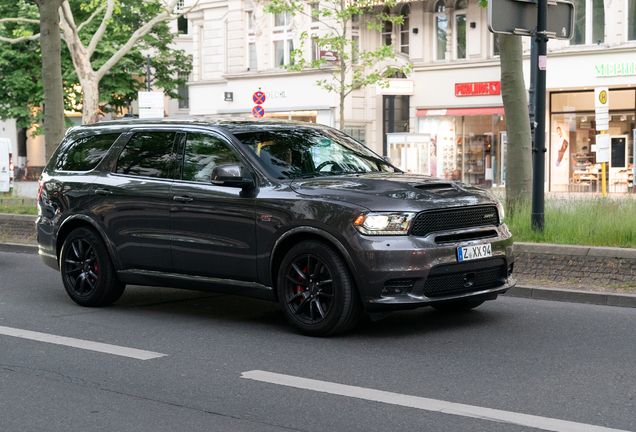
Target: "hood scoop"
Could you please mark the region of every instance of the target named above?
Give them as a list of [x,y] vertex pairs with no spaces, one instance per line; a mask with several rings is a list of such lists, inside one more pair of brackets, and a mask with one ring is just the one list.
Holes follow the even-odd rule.
[[458,187],[453,184],[449,183],[427,183],[423,184],[412,185],[417,189],[421,190],[443,197],[454,197],[462,194],[462,191]]

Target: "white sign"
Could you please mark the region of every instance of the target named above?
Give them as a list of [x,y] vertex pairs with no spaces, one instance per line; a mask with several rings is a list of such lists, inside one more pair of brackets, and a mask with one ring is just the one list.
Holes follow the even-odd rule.
[[142,119],[159,118],[163,118],[164,116],[164,110],[162,109],[154,109],[140,108],[139,111],[139,118]]
[[381,84],[377,84],[377,90],[379,94],[386,95],[414,95],[414,89],[413,80],[407,79],[383,79]]
[[610,161],[610,134],[600,134],[596,136],[596,163],[606,162]]
[[609,130],[609,99],[608,94],[609,91],[607,87],[600,87],[595,89],[595,104],[596,126],[596,130],[598,131]]
[[598,148],[596,154],[596,161],[597,163],[608,162],[610,161],[610,149],[608,148]]
[[138,103],[140,108],[162,108],[163,110],[164,104],[164,99],[163,92],[143,92],[139,91],[138,94]]

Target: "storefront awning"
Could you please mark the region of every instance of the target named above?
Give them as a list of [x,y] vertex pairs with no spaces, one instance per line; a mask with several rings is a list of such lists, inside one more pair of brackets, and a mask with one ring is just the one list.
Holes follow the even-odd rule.
[[486,108],[465,108],[443,109],[417,110],[416,116],[460,116],[477,115],[500,114],[504,114],[504,107],[488,107]]

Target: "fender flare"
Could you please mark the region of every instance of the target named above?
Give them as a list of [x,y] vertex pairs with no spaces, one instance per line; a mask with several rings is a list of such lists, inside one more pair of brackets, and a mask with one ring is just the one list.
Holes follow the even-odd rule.
[[[118,271],[121,267],[114,251],[114,248],[110,240],[101,226],[91,217],[87,215],[83,214],[74,214],[65,219],[61,224],[56,234],[56,255],[57,251],[58,236],[60,232],[65,226],[67,223],[78,220],[89,223],[92,227],[96,229],[104,241],[113,263],[115,267]],[[59,264],[59,255],[58,258],[58,266]]]
[[[322,237],[335,245],[345,260],[351,271],[359,291],[361,286],[356,266],[349,252],[339,240],[332,234],[322,229],[309,226],[299,226],[291,229],[282,234],[276,241],[270,254],[270,261],[269,265],[270,279],[274,272],[274,257],[280,244],[287,238],[298,233],[310,233]],[[272,285],[275,286],[275,281],[272,280]]]

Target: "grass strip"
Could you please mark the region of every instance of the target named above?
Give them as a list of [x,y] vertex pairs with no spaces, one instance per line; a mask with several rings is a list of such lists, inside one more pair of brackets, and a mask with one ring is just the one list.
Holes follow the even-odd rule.
[[522,242],[550,243],[576,245],[636,248],[636,200],[631,198],[604,198],[600,197],[580,198],[565,198],[546,198],[545,203],[545,228],[543,233],[534,232],[531,228],[531,204],[524,206],[513,215],[507,215],[505,221],[514,236],[514,240]]

